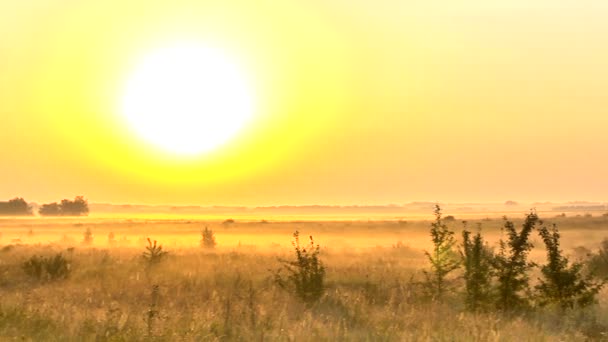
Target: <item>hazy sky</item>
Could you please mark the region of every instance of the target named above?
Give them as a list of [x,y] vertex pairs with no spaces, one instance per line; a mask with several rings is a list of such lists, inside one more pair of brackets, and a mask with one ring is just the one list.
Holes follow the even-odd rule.
[[[130,1],[22,0],[0,2],[0,200],[19,196],[41,203],[84,194],[91,202],[251,205],[294,204],[369,204],[402,203],[417,200],[444,201],[521,201],[608,200],[608,1],[584,1],[410,1],[402,0],[213,1],[193,0],[159,1]],[[119,110],[127,76],[146,53],[184,39],[218,47],[240,64],[252,81],[256,106],[253,121],[233,140],[211,153],[187,158],[159,151],[142,142],[127,126]]]

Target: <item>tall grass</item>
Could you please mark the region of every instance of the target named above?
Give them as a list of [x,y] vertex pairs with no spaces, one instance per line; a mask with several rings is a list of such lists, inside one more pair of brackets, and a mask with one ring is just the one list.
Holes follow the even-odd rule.
[[[170,256],[154,265],[152,282],[142,264],[142,246],[105,248],[84,246],[75,241],[76,248],[66,251],[66,246],[55,244],[12,245],[0,247],[0,340],[17,339],[49,341],[109,341],[177,340],[181,341],[270,340],[316,341],[320,340],[453,341],[493,341],[550,340],[582,341],[605,338],[608,324],[608,294],[604,288],[599,294],[599,304],[582,309],[575,309],[563,314],[546,307],[529,310],[525,316],[506,316],[492,310],[468,312],[462,303],[422,301],[423,290],[409,281],[429,264],[421,248],[412,248],[406,236],[396,236],[387,230],[386,235],[394,239],[393,245],[364,248],[344,248],[327,237],[328,232],[336,231],[346,237],[354,233],[344,229],[343,223],[301,224],[319,239],[323,247],[319,256],[325,270],[323,295],[313,305],[309,305],[274,282],[272,270],[283,265],[276,259],[294,260],[294,248],[289,246],[289,235],[284,233],[285,244],[271,250],[217,247],[216,253],[208,253],[199,247],[200,226],[192,225],[192,247],[172,247]],[[57,282],[31,281],[20,265],[33,255],[53,255],[62,252],[71,263],[71,273],[67,279]],[[404,228],[411,234],[425,235],[430,222],[410,222]],[[450,275],[456,284],[448,290],[456,293],[464,288],[463,269]],[[365,226],[353,224],[361,234],[378,234],[379,228],[365,221]],[[484,222],[484,236],[497,222]],[[537,270],[530,279],[531,287],[542,274]],[[217,235],[228,234],[239,228],[238,223]],[[150,224],[147,229],[156,232],[157,226]],[[475,235],[471,234],[471,246],[475,246]],[[111,226],[118,235],[122,231]]]

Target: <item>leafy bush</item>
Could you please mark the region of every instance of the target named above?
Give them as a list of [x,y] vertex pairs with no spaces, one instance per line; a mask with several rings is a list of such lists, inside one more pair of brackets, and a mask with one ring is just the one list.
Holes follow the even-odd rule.
[[309,305],[313,304],[321,298],[325,290],[324,278],[325,280],[325,268],[322,262],[319,258],[320,246],[314,244],[313,236],[310,236],[310,243],[308,248],[300,246],[299,237],[299,231],[293,233],[294,240],[292,244],[295,250],[296,259],[292,261],[285,260],[281,260],[285,269],[288,273],[287,277],[283,278],[279,269],[275,274],[275,280],[278,285],[293,292],[300,300]]
[[160,263],[168,253],[167,251],[163,251],[162,245],[157,244],[157,241],[152,242],[150,238],[147,238],[148,246],[146,246],[146,250],[143,254],[143,258],[149,266],[151,266]]
[[60,253],[59,253],[51,257],[33,256],[28,260],[23,263],[22,268],[26,274],[38,280],[49,280],[66,279],[71,272],[70,262]]
[[544,226],[539,229],[539,233],[543,240],[546,247],[547,255],[547,264],[541,267],[541,271],[544,279],[540,279],[540,283],[536,287],[539,293],[540,305],[556,304],[563,309],[572,309],[575,305],[582,307],[595,303],[597,294],[601,289],[604,283],[594,283],[591,274],[585,277],[581,274],[583,265],[582,263],[574,263],[570,264],[568,258],[562,255],[562,250],[559,248],[560,244],[560,235],[556,225],[553,225],[551,229]]
[[211,249],[215,248],[216,244],[215,235],[214,237],[214,232],[211,230],[206,226],[204,230],[202,231],[201,232],[201,237],[200,246],[207,249]]
[[431,264],[431,272],[425,271],[426,281],[433,299],[441,301],[446,290],[446,279],[449,273],[460,267],[460,263],[453,249],[456,243],[454,236],[454,232],[449,229],[442,218],[441,209],[439,205],[435,205],[435,220],[431,225],[430,233],[433,244],[433,252],[424,252]]
[[602,241],[599,250],[597,254],[592,254],[588,261],[588,265],[592,272],[596,274],[601,277],[608,278],[608,237]]
[[498,295],[496,306],[499,310],[510,311],[526,307],[529,303],[528,298],[524,293],[529,291],[529,278],[527,273],[535,264],[527,260],[528,255],[533,246],[529,241],[529,237],[539,220],[537,214],[532,210],[526,217],[521,229],[518,233],[513,223],[505,218],[505,222],[502,231],[507,233],[508,237],[507,242],[502,239],[499,242],[499,251],[493,259],[493,266],[496,271],[498,283]]
[[464,268],[465,294],[465,304],[468,310],[475,311],[486,308],[490,301],[491,293],[492,263],[493,253],[484,240],[479,230],[471,239],[471,232],[467,231],[465,221],[465,228],[462,233],[463,239],[463,243],[461,253]]

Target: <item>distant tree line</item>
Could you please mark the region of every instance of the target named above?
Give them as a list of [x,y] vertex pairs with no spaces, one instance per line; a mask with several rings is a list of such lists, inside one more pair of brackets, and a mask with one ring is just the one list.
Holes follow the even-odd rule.
[[42,205],[38,211],[41,216],[84,216],[88,215],[89,211],[88,203],[86,199],[82,196],[78,196],[72,201],[64,199],[59,203],[55,202]]
[[[55,202],[42,205],[37,212],[42,216],[86,216],[89,212],[88,201],[82,196],[78,196],[73,200],[64,199],[59,203]],[[15,198],[8,201],[0,201],[0,216],[31,216],[34,214],[32,205],[22,198]]]
[[21,216],[29,216],[33,215],[33,210],[31,206],[22,198],[15,198],[8,201],[0,201],[0,215]]

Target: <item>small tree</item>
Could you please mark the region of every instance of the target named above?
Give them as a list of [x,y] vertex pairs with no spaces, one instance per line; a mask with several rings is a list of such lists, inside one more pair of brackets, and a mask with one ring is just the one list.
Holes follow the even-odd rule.
[[216,244],[215,236],[214,235],[214,231],[210,230],[206,225],[203,231],[201,231],[201,235],[200,246],[207,249],[211,249],[215,248]]
[[540,268],[544,279],[539,279],[540,283],[536,287],[539,293],[540,305],[557,304],[562,310],[571,309],[576,306],[585,307],[596,302],[596,296],[601,289],[604,283],[595,283],[590,274],[585,277],[581,274],[584,264],[575,262],[570,264],[568,258],[563,255],[560,247],[560,235],[556,225],[553,225],[551,229],[544,226],[539,229],[539,233],[543,240],[547,251],[547,263]]
[[498,294],[496,305],[499,310],[509,311],[526,307],[529,303],[527,297],[521,293],[529,290],[529,278],[527,273],[535,264],[527,260],[528,255],[533,246],[529,241],[529,237],[539,220],[535,212],[531,211],[526,217],[521,229],[518,233],[513,223],[505,218],[505,222],[502,231],[507,233],[508,238],[507,242],[502,239],[499,242],[499,251],[493,259],[493,266],[496,271],[498,283]]
[[155,265],[161,262],[168,253],[167,251],[163,251],[162,245],[158,244],[155,239],[153,243],[150,238],[147,238],[148,246],[146,246],[146,250],[143,254],[144,259],[149,266]]
[[468,310],[473,311],[477,311],[486,307],[490,300],[492,269],[491,265],[493,256],[492,252],[486,244],[481,234],[481,225],[479,225],[479,231],[471,239],[471,232],[466,230],[466,221],[465,228],[462,233],[463,237],[463,243],[461,253],[464,269],[465,291],[466,289],[465,300],[465,304]]
[[44,204],[40,207],[38,213],[42,216],[57,216],[61,215],[61,207],[57,202],[53,202],[53,203]]
[[447,285],[446,279],[449,273],[458,268],[460,264],[456,254],[453,249],[456,243],[454,236],[454,232],[450,230],[443,220],[440,207],[437,203],[434,210],[435,220],[431,225],[430,233],[433,244],[433,249],[430,253],[425,250],[425,254],[431,264],[431,272],[425,271],[426,280],[434,300],[442,301]]
[[592,254],[588,262],[589,268],[595,273],[600,276],[608,279],[608,238],[605,238],[601,243],[600,248],[597,254]]
[[283,264],[284,268],[288,273],[287,278],[283,278],[280,273],[280,268],[275,274],[275,280],[278,285],[285,289],[289,289],[301,300],[308,305],[311,305],[320,299],[324,293],[325,289],[324,278],[325,280],[325,268],[322,262],[319,258],[320,246],[314,244],[313,236],[310,236],[310,243],[308,248],[300,246],[299,237],[299,231],[293,233],[294,240],[292,244],[295,250],[296,258],[294,261],[280,260]]
[[83,244],[86,245],[91,245],[93,244],[94,236],[90,227],[89,228],[88,226],[83,235]]

